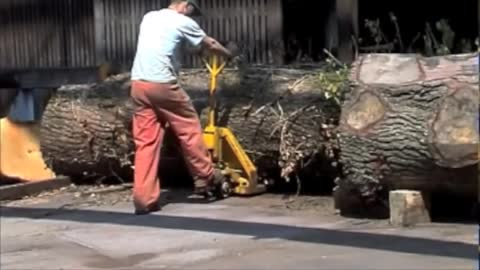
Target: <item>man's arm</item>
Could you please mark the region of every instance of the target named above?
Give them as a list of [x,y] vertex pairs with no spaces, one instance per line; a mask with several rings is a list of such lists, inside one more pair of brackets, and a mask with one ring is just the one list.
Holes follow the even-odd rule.
[[206,51],[223,56],[231,59],[234,55],[230,50],[226,48],[219,42],[213,38],[207,35],[194,20],[188,18],[185,22],[180,29],[184,36],[193,47],[199,47],[201,51]]
[[208,50],[216,54],[219,54],[225,57],[229,58],[233,57],[232,52],[226,48],[222,45],[218,41],[211,37],[207,36],[206,35],[202,41],[202,44],[203,48]]

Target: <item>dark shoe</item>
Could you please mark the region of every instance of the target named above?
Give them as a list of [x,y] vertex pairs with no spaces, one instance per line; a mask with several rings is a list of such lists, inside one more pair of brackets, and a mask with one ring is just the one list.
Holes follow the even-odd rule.
[[194,194],[197,195],[206,196],[210,193],[213,188],[211,184],[205,181],[200,181],[200,180],[195,182]]
[[209,178],[205,178],[195,177],[194,180],[194,193],[198,195],[202,195],[211,192],[215,189],[215,185],[223,178],[223,176],[220,170],[216,169],[215,169],[213,175]]
[[153,212],[157,212],[161,210],[161,207],[157,204],[154,205],[150,207],[148,207],[144,209],[135,209],[135,215],[144,215],[149,214]]
[[195,195],[199,195],[203,196],[208,199],[211,199],[215,197],[223,197],[225,196],[220,196],[222,186],[225,181],[225,178],[221,171],[216,169],[214,173],[215,174],[208,180],[203,179],[199,178],[195,179],[194,184],[195,187],[194,192]]
[[214,180],[213,177],[209,179],[200,178],[196,178],[194,181],[194,194],[199,195],[204,195],[208,193],[212,188]]

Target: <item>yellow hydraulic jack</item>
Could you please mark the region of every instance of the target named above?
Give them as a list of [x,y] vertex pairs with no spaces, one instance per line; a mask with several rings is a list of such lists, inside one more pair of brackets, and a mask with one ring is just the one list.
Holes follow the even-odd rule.
[[217,127],[215,117],[216,109],[216,100],[215,96],[217,88],[217,77],[224,69],[226,62],[221,60],[219,56],[213,55],[208,60],[204,60],[206,66],[210,73],[209,102],[207,126],[204,129],[203,137],[217,170],[220,170],[224,178],[217,183],[216,197],[225,198],[233,194],[242,195],[254,195],[265,192],[266,188],[265,185],[258,183],[257,169],[236,138],[232,131],[226,127]]

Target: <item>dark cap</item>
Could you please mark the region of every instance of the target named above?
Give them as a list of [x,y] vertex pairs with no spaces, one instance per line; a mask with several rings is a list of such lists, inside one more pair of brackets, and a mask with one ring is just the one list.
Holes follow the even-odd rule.
[[195,0],[186,0],[188,4],[192,5],[194,8],[194,10],[192,14],[190,15],[193,16],[201,16],[202,14],[202,13],[199,6],[197,1]]

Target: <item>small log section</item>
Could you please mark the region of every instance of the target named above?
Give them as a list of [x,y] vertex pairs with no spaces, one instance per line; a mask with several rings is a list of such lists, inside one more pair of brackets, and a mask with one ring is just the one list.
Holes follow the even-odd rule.
[[56,178],[55,174],[47,165],[43,160],[40,145],[40,125],[37,123],[23,123],[21,124],[11,121],[6,117],[0,119],[0,185],[4,183],[20,181],[37,182]]
[[[324,95],[316,84],[315,72],[284,69],[265,69],[256,68],[248,70],[225,70],[219,78],[219,88],[217,93],[218,125],[230,127],[258,168],[259,176],[270,179],[278,179],[297,173],[318,174],[336,170],[330,165],[335,158],[335,143],[328,131],[329,123],[339,118],[339,107],[324,99]],[[130,74],[119,74],[99,84],[69,86],[60,88],[55,97],[50,100],[42,120],[41,146],[44,160],[55,173],[72,177],[85,175],[106,176],[115,176],[127,180],[131,180],[134,150],[131,132],[131,124],[133,108],[129,95],[130,87]],[[190,96],[203,121],[205,121],[208,102],[208,73],[203,70],[188,70],[181,74],[181,84]],[[176,142],[168,133],[162,151],[163,157],[174,156],[181,157],[176,150]],[[167,166],[167,170],[177,170]]]
[[355,208],[364,208],[388,207],[388,190],[405,189],[430,192],[445,191],[470,196],[477,196],[478,164],[479,83],[478,54],[451,55],[426,58],[415,55],[387,54],[368,54],[360,57],[353,65],[350,78],[350,92],[343,106],[338,133],[341,152],[340,161],[343,167],[343,176],[337,183],[335,191],[341,212],[355,212]]
[[419,191],[401,190],[390,191],[389,199],[390,211],[390,224],[394,226],[401,226],[405,227],[412,226],[417,224],[426,223],[430,223],[431,219],[428,208],[428,203]]

